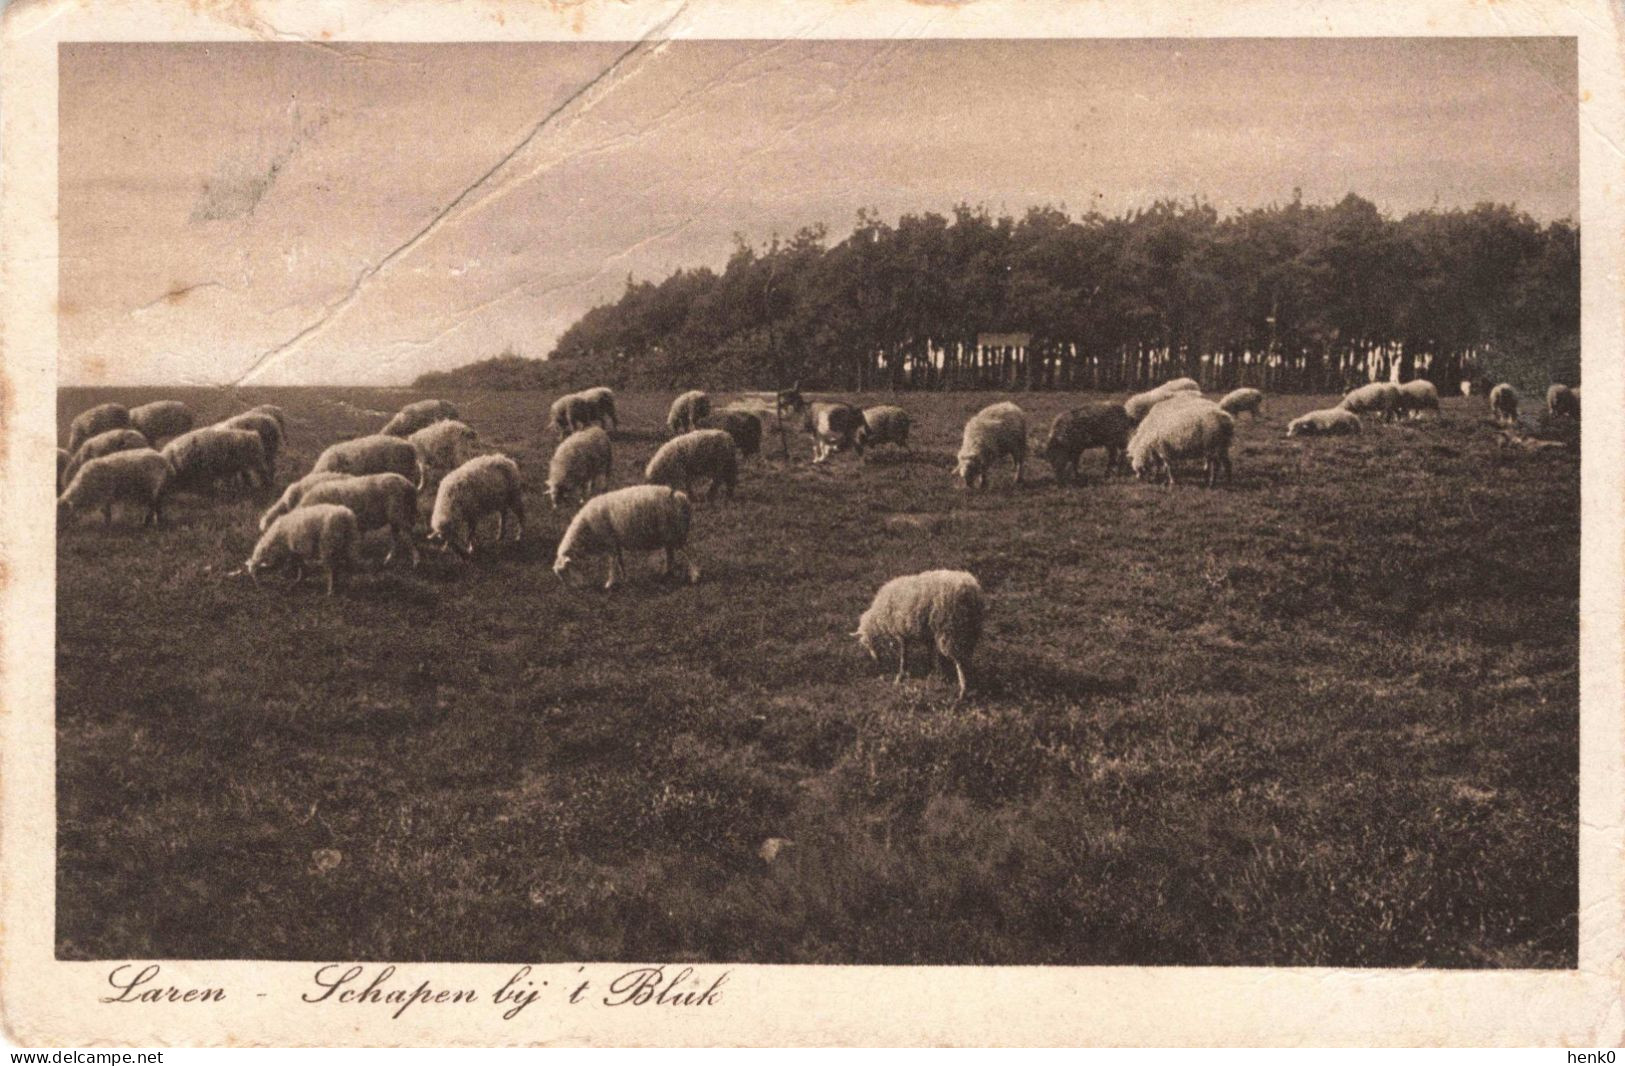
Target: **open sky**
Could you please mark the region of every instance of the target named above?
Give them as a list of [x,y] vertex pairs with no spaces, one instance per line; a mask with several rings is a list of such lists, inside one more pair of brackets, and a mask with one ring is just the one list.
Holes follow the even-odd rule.
[[1162,197],[1203,197],[1222,210],[1289,201],[1296,186],[1308,201],[1333,202],[1352,190],[1391,212],[1511,202],[1541,220],[1578,216],[1577,61],[1572,39],[1443,39],[824,41],[362,45],[292,43],[63,45],[60,64],[60,383],[405,384],[417,375],[514,349],[540,357],[584,310],[619,294],[628,274],[657,280],[678,266],[722,265],[738,232],[757,243],[819,221],[839,240],[864,206],[888,218],[969,202],[1015,213],[1042,203],[1117,214]]

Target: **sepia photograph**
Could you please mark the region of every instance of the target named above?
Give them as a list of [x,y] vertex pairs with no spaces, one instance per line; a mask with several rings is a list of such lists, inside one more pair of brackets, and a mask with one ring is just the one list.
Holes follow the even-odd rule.
[[691,998],[733,967],[1201,968],[1565,972],[1582,970],[1582,391],[1598,357],[1582,340],[1582,48],[1577,36],[708,36],[659,25],[636,39],[84,39],[53,45],[55,507],[48,634],[50,860],[48,951],[57,963],[91,963],[102,995],[128,1002],[173,962],[300,963],[335,1000],[342,966],[357,989],[386,963],[697,967]]

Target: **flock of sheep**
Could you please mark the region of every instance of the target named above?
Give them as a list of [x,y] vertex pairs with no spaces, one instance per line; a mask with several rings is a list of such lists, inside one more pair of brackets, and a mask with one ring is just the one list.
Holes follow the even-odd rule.
[[[665,573],[672,575],[683,552],[689,582],[699,581],[699,570],[686,555],[695,495],[734,494],[741,459],[760,454],[765,417],[799,412],[818,464],[843,451],[888,444],[908,448],[911,416],[896,404],[862,408],[839,402],[805,402],[796,388],[715,411],[701,390],[683,393],[669,407],[667,440],[649,460],[642,484],[610,489],[613,452],[609,430],[618,426],[613,391],[596,387],[560,398],[551,406],[550,422],[561,437],[549,464],[546,494],[554,507],[580,504],[557,547],[553,569],[562,580],[576,584],[584,563],[600,555],[607,559],[606,589],[615,587],[629,552],[665,552]],[[324,572],[329,595],[340,572],[360,566],[361,537],[385,529],[392,539],[385,565],[404,552],[418,566],[419,499],[433,498],[425,541],[438,550],[472,555],[478,523],[495,514],[498,541],[522,538],[525,514],[519,467],[511,457],[481,450],[476,433],[445,400],[423,400],[403,407],[375,434],[335,443],[261,515],[259,540],[243,569],[256,583],[262,573],[287,569],[296,583],[310,566]],[[115,503],[143,507],[143,525],[161,523],[164,497],[175,491],[212,491],[224,482],[271,488],[286,429],[284,412],[270,403],[201,428],[185,403],[166,400],[135,407],[106,403],[80,413],[71,423],[67,449],[58,449],[59,526],[78,513],[100,513],[109,524]],[[1119,403],[1093,403],[1055,416],[1040,452],[1063,484],[1076,478],[1083,451],[1103,448],[1107,475],[1122,468],[1175,485],[1177,463],[1200,461],[1209,488],[1231,475],[1230,448],[1239,414],[1262,412],[1264,393],[1245,387],[1212,402],[1191,378],[1180,378]],[[959,698],[967,692],[967,667],[981,635],[986,606],[982,588],[970,572],[939,570],[895,578],[882,586],[852,635],[873,659],[896,652],[902,682],[911,645],[923,644],[957,677]],[[1374,383],[1350,391],[1336,408],[1308,412],[1288,424],[1287,437],[1360,433],[1362,414],[1384,422],[1440,409],[1436,387],[1421,379],[1404,384]],[[986,487],[991,469],[1007,458],[1021,484],[1029,439],[1026,415],[1016,403],[999,401],[971,416],[964,428],[955,471],[967,488]],[[1552,415],[1579,418],[1579,389],[1554,384],[1546,397]],[[1517,422],[1519,398],[1510,385],[1500,384],[1489,395],[1496,421]]]

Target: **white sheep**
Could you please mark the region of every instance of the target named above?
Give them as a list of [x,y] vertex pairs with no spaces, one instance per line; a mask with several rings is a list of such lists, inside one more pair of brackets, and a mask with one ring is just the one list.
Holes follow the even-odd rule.
[[1388,422],[1395,419],[1400,401],[1399,387],[1389,382],[1374,382],[1353,389],[1345,395],[1339,406],[1356,414],[1375,414],[1380,421]]
[[264,403],[249,409],[248,413],[254,413],[265,414],[273,418],[277,423],[279,428],[286,434],[286,420],[284,411],[279,405]]
[[883,444],[891,444],[907,449],[912,422],[909,414],[904,408],[894,405],[879,405],[863,409],[862,414],[865,426],[865,446],[877,447]]
[[105,403],[91,408],[79,414],[70,423],[67,447],[70,454],[76,453],[82,444],[91,437],[113,429],[128,428],[130,424],[129,410],[121,404]]
[[283,437],[280,423],[268,412],[250,411],[231,417],[216,424],[221,428],[254,431],[261,439],[268,461],[274,465],[280,450]]
[[1520,398],[1514,387],[1504,382],[1494,386],[1489,395],[1489,405],[1495,421],[1502,424],[1516,424],[1518,421]]
[[696,480],[709,481],[706,499],[714,499],[720,489],[725,489],[729,497],[733,496],[738,476],[738,457],[732,437],[724,430],[700,429],[677,436],[660,447],[648,463],[645,472],[645,482],[681,490],[692,496]]
[[140,432],[154,447],[162,440],[183,434],[195,427],[195,414],[187,404],[174,400],[161,400],[131,408],[129,412],[130,427]]
[[682,394],[675,399],[668,411],[667,424],[668,429],[672,436],[697,428],[700,420],[710,414],[711,407],[708,395],[700,390],[692,390]]
[[982,633],[986,608],[983,592],[975,576],[965,571],[936,570],[891,579],[880,588],[852,635],[873,660],[880,661],[881,650],[896,645],[900,666],[894,683],[902,683],[907,674],[909,645],[918,640],[934,650],[933,664],[939,658],[952,665],[958,676],[958,698],[963,699],[968,687],[967,668]]
[[387,528],[391,534],[391,547],[384,560],[386,566],[403,546],[408,551],[413,568],[419,564],[419,553],[412,533],[417,519],[417,490],[410,480],[395,472],[362,476],[339,476],[323,480],[311,486],[304,492],[295,510],[326,504],[335,504],[348,508],[355,516],[359,532],[363,535],[373,530]]
[[582,502],[595,493],[607,489],[613,467],[613,452],[609,435],[602,427],[592,426],[566,437],[555,449],[550,462],[546,493],[555,509],[572,494],[577,494]]
[[1244,387],[1232,391],[1218,401],[1219,407],[1234,418],[1245,412],[1250,413],[1256,420],[1260,415],[1265,397],[1263,392],[1255,388]]
[[1159,468],[1166,468],[1169,487],[1177,483],[1174,470],[1176,459],[1200,457],[1203,461],[1207,485],[1214,488],[1221,468],[1228,482],[1231,476],[1231,464],[1228,452],[1234,433],[1235,419],[1212,402],[1202,398],[1182,402],[1158,404],[1149,411],[1136,430],[1127,447],[1131,467],[1138,478],[1147,479]]
[[562,439],[578,429],[597,423],[602,424],[603,416],[598,402],[580,391],[560,397],[550,406],[550,420]]
[[968,488],[987,485],[989,468],[999,459],[1008,456],[1014,463],[1016,485],[1022,484],[1023,470],[1027,452],[1027,425],[1025,415],[1020,407],[1010,402],[1001,402],[986,407],[968,420],[964,428],[961,447],[957,456],[956,473]]
[[618,417],[616,412],[614,391],[607,387],[599,386],[586,389],[577,394],[584,400],[595,406],[600,425],[607,430],[613,424],[618,426]]
[[161,503],[173,476],[172,466],[161,453],[149,448],[117,452],[87,461],[77,472],[58,500],[59,523],[76,513],[101,509],[105,524],[111,524],[113,503],[140,503],[145,509],[142,525],[161,525]]
[[493,513],[498,515],[498,542],[505,540],[509,513],[514,516],[514,541],[522,540],[525,517],[519,468],[513,460],[505,455],[489,454],[469,460],[445,477],[440,483],[430,521],[429,541],[444,550],[448,546],[466,558],[474,553],[474,533],[480,520]]
[[[613,588],[625,568],[624,551],[665,551],[665,571],[668,575],[674,572],[677,552],[686,550],[691,522],[691,504],[686,494],[660,485],[636,485],[611,491],[588,500],[574,517],[559,544],[553,569],[560,579],[574,584],[573,574],[582,560],[599,555],[608,555],[606,589]],[[686,562],[689,582],[697,582],[701,573],[691,559]]]
[[264,512],[259,521],[259,528],[263,533],[275,519],[297,507],[307,492],[326,481],[351,478],[355,475],[330,471],[318,471],[306,475],[290,484],[275,503]]
[[1339,407],[1311,411],[1291,421],[1288,425],[1286,434],[1288,438],[1303,436],[1360,434],[1364,429],[1359,417],[1351,411]]
[[1137,423],[1142,420],[1152,407],[1168,399],[1192,392],[1200,394],[1199,384],[1189,378],[1180,378],[1132,396],[1123,403],[1125,412],[1133,422]]
[[379,434],[356,438],[331,445],[319,455],[312,469],[312,473],[327,471],[357,475],[394,472],[409,478],[422,489],[425,476],[415,450],[410,443],[397,437]]
[[470,426],[456,419],[444,419],[411,433],[407,439],[414,450],[426,480],[453,470],[476,454],[479,446],[477,434]]
[[826,462],[833,454],[851,448],[861,457],[865,446],[867,431],[862,411],[851,404],[819,401],[804,407],[803,430],[813,436],[814,463]]
[[85,462],[121,451],[149,448],[153,446],[144,435],[133,429],[115,429],[98,434],[84,442],[73,456],[62,474],[64,480],[71,481],[77,471]]
[[1399,392],[1399,402],[1396,409],[1411,418],[1419,418],[1422,412],[1427,411],[1440,412],[1440,400],[1437,388],[1431,381],[1418,378],[1398,386]]
[[260,434],[249,430],[208,426],[193,430],[169,441],[162,453],[174,468],[174,487],[200,490],[212,488],[219,479],[241,477],[251,488],[256,474],[263,486],[268,487],[274,482],[274,468],[268,459]]
[[326,572],[328,596],[333,594],[338,570],[359,568],[361,535],[355,514],[346,507],[334,504],[320,504],[296,509],[277,518],[263,534],[244,566],[256,585],[261,572],[292,564],[294,583],[302,582],[306,564],[318,565]]
[[378,433],[382,435],[404,438],[438,421],[459,419],[459,413],[453,405],[446,401],[438,399],[427,399],[408,404],[400,409]]
[[1549,415],[1554,417],[1561,416],[1571,417],[1576,419],[1580,418],[1580,390],[1578,386],[1572,388],[1560,383],[1550,385],[1547,394],[1547,406]]

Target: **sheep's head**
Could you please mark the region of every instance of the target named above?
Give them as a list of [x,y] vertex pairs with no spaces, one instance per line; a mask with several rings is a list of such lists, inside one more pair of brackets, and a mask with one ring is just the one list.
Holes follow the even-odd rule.
[[544,491],[548,498],[553,508],[556,509],[560,506],[562,495],[562,490],[560,486],[556,485],[550,481],[545,486]]
[[1286,438],[1292,438],[1298,436],[1304,431],[1304,426],[1301,422],[1294,421],[1287,426]]
[[561,553],[556,559],[552,569],[555,574],[565,585],[573,587],[580,587],[579,569],[571,556]]
[[856,639],[861,649],[874,661],[879,661],[878,652],[870,635],[861,628],[849,634]]
[[962,455],[957,458],[956,474],[967,487],[971,486],[982,474],[984,464],[978,455]]
[[444,529],[432,528],[425,538],[426,543],[443,555],[449,548],[449,541]]

